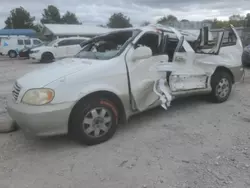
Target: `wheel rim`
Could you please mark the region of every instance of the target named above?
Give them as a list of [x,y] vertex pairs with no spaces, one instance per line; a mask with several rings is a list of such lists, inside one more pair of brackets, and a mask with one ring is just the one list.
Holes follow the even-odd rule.
[[97,108],[95,108],[91,110],[86,114],[82,123],[83,126],[83,130],[88,136],[98,138],[96,137],[100,137],[104,135],[108,132],[111,127],[112,123],[112,116],[110,111],[105,108],[101,107]]
[[222,78],[224,79],[221,79],[216,88],[216,95],[220,97],[221,98],[225,98],[228,94],[230,90],[229,86],[229,82],[226,78]]
[[10,52],[10,56],[13,57],[15,56],[15,53],[14,52]]

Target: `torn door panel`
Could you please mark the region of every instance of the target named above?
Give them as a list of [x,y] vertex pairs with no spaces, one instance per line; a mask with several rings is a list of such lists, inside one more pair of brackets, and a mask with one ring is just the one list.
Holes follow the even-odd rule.
[[205,89],[207,86],[208,76],[206,75],[199,75],[181,74],[171,74],[169,79],[169,83],[171,91],[173,92],[190,90],[201,89]]
[[166,79],[160,79],[156,81],[155,80],[154,88],[154,92],[159,96],[161,103],[161,105],[166,111],[167,109],[170,105],[172,100],[173,100],[173,95],[172,97],[171,91],[168,85],[167,86],[167,82]]
[[136,102],[136,106],[139,111],[143,111],[144,110],[148,107],[154,104],[154,102],[158,100],[158,97],[154,91],[153,93],[153,89],[154,87],[155,81],[148,79],[149,80],[144,80],[139,84],[141,85],[135,86],[138,89],[134,91],[134,93],[133,97],[134,97]]

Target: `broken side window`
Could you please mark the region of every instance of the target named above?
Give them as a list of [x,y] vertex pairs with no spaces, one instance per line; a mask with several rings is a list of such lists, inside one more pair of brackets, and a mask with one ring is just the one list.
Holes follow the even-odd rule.
[[237,38],[233,30],[231,29],[233,28],[228,28],[230,29],[225,30],[224,36],[222,44],[222,47],[231,46],[232,46],[236,45],[237,39]]
[[[164,40],[164,48],[163,53],[167,55],[168,55],[169,59],[169,62],[172,62],[173,60],[174,54],[176,51],[177,46],[179,42],[180,41],[176,38],[169,38],[169,37],[167,34],[164,38],[165,42]],[[186,52],[183,46],[182,45],[178,48],[178,52]]]
[[128,30],[112,32],[105,35],[102,35],[94,38],[87,41],[82,44],[82,50],[74,57],[79,58],[100,59],[104,60],[113,58],[114,57],[120,54],[126,47],[141,31],[139,30],[134,29],[132,30]]
[[153,55],[158,55],[160,54],[160,50],[159,39],[160,35],[158,33],[148,32],[144,34],[143,34],[140,39],[136,42],[135,47],[136,48],[140,46],[145,46],[149,47],[152,51],[152,55],[155,56]]
[[197,48],[196,46],[195,51],[196,53],[205,54],[218,55],[223,42],[224,36],[224,30],[223,30],[217,33],[216,32],[217,36],[213,39],[216,40],[211,43],[201,34],[205,34],[201,32],[201,33],[198,40],[197,41]]

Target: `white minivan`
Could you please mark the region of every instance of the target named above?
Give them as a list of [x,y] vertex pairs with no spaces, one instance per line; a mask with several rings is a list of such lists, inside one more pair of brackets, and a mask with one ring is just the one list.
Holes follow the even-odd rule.
[[0,54],[4,55],[8,55],[10,58],[14,58],[18,56],[18,52],[25,47],[31,47],[36,46],[42,43],[42,42],[40,39],[36,38],[32,38],[25,36],[4,36],[0,37]]
[[[89,40],[81,45],[82,49],[78,54],[71,58],[66,58],[29,73],[17,80],[13,87],[12,94],[8,96],[7,109],[10,115],[17,123],[24,132],[40,136],[48,136],[67,133],[74,139],[88,145],[98,144],[112,138],[119,124],[123,124],[133,115],[160,105],[165,109],[169,109],[172,101],[180,97],[192,95],[208,95],[210,100],[217,103],[225,102],[229,98],[233,85],[241,80],[244,74],[241,61],[241,57],[243,50],[241,39],[233,26],[229,29],[234,33],[235,41],[229,42],[223,41],[224,30],[219,32],[217,37],[213,44],[209,43],[208,32],[202,29],[199,36],[195,41],[190,37],[184,36],[174,28],[150,25],[145,27],[120,29]],[[194,42],[196,44],[191,47],[190,42]]]
[[29,55],[31,59],[38,61],[47,63],[51,62],[55,59],[58,59],[72,56],[78,53],[81,49],[81,48],[80,44],[85,41],[89,40],[89,38],[83,37],[69,37],[67,38],[60,38],[56,39],[48,44],[43,46],[38,47],[31,50]]

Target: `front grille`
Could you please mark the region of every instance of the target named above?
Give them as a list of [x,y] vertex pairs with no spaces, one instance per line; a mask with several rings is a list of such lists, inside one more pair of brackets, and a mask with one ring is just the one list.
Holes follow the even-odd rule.
[[17,101],[21,88],[21,87],[16,81],[13,87],[12,94],[12,95],[15,101],[16,99]]

